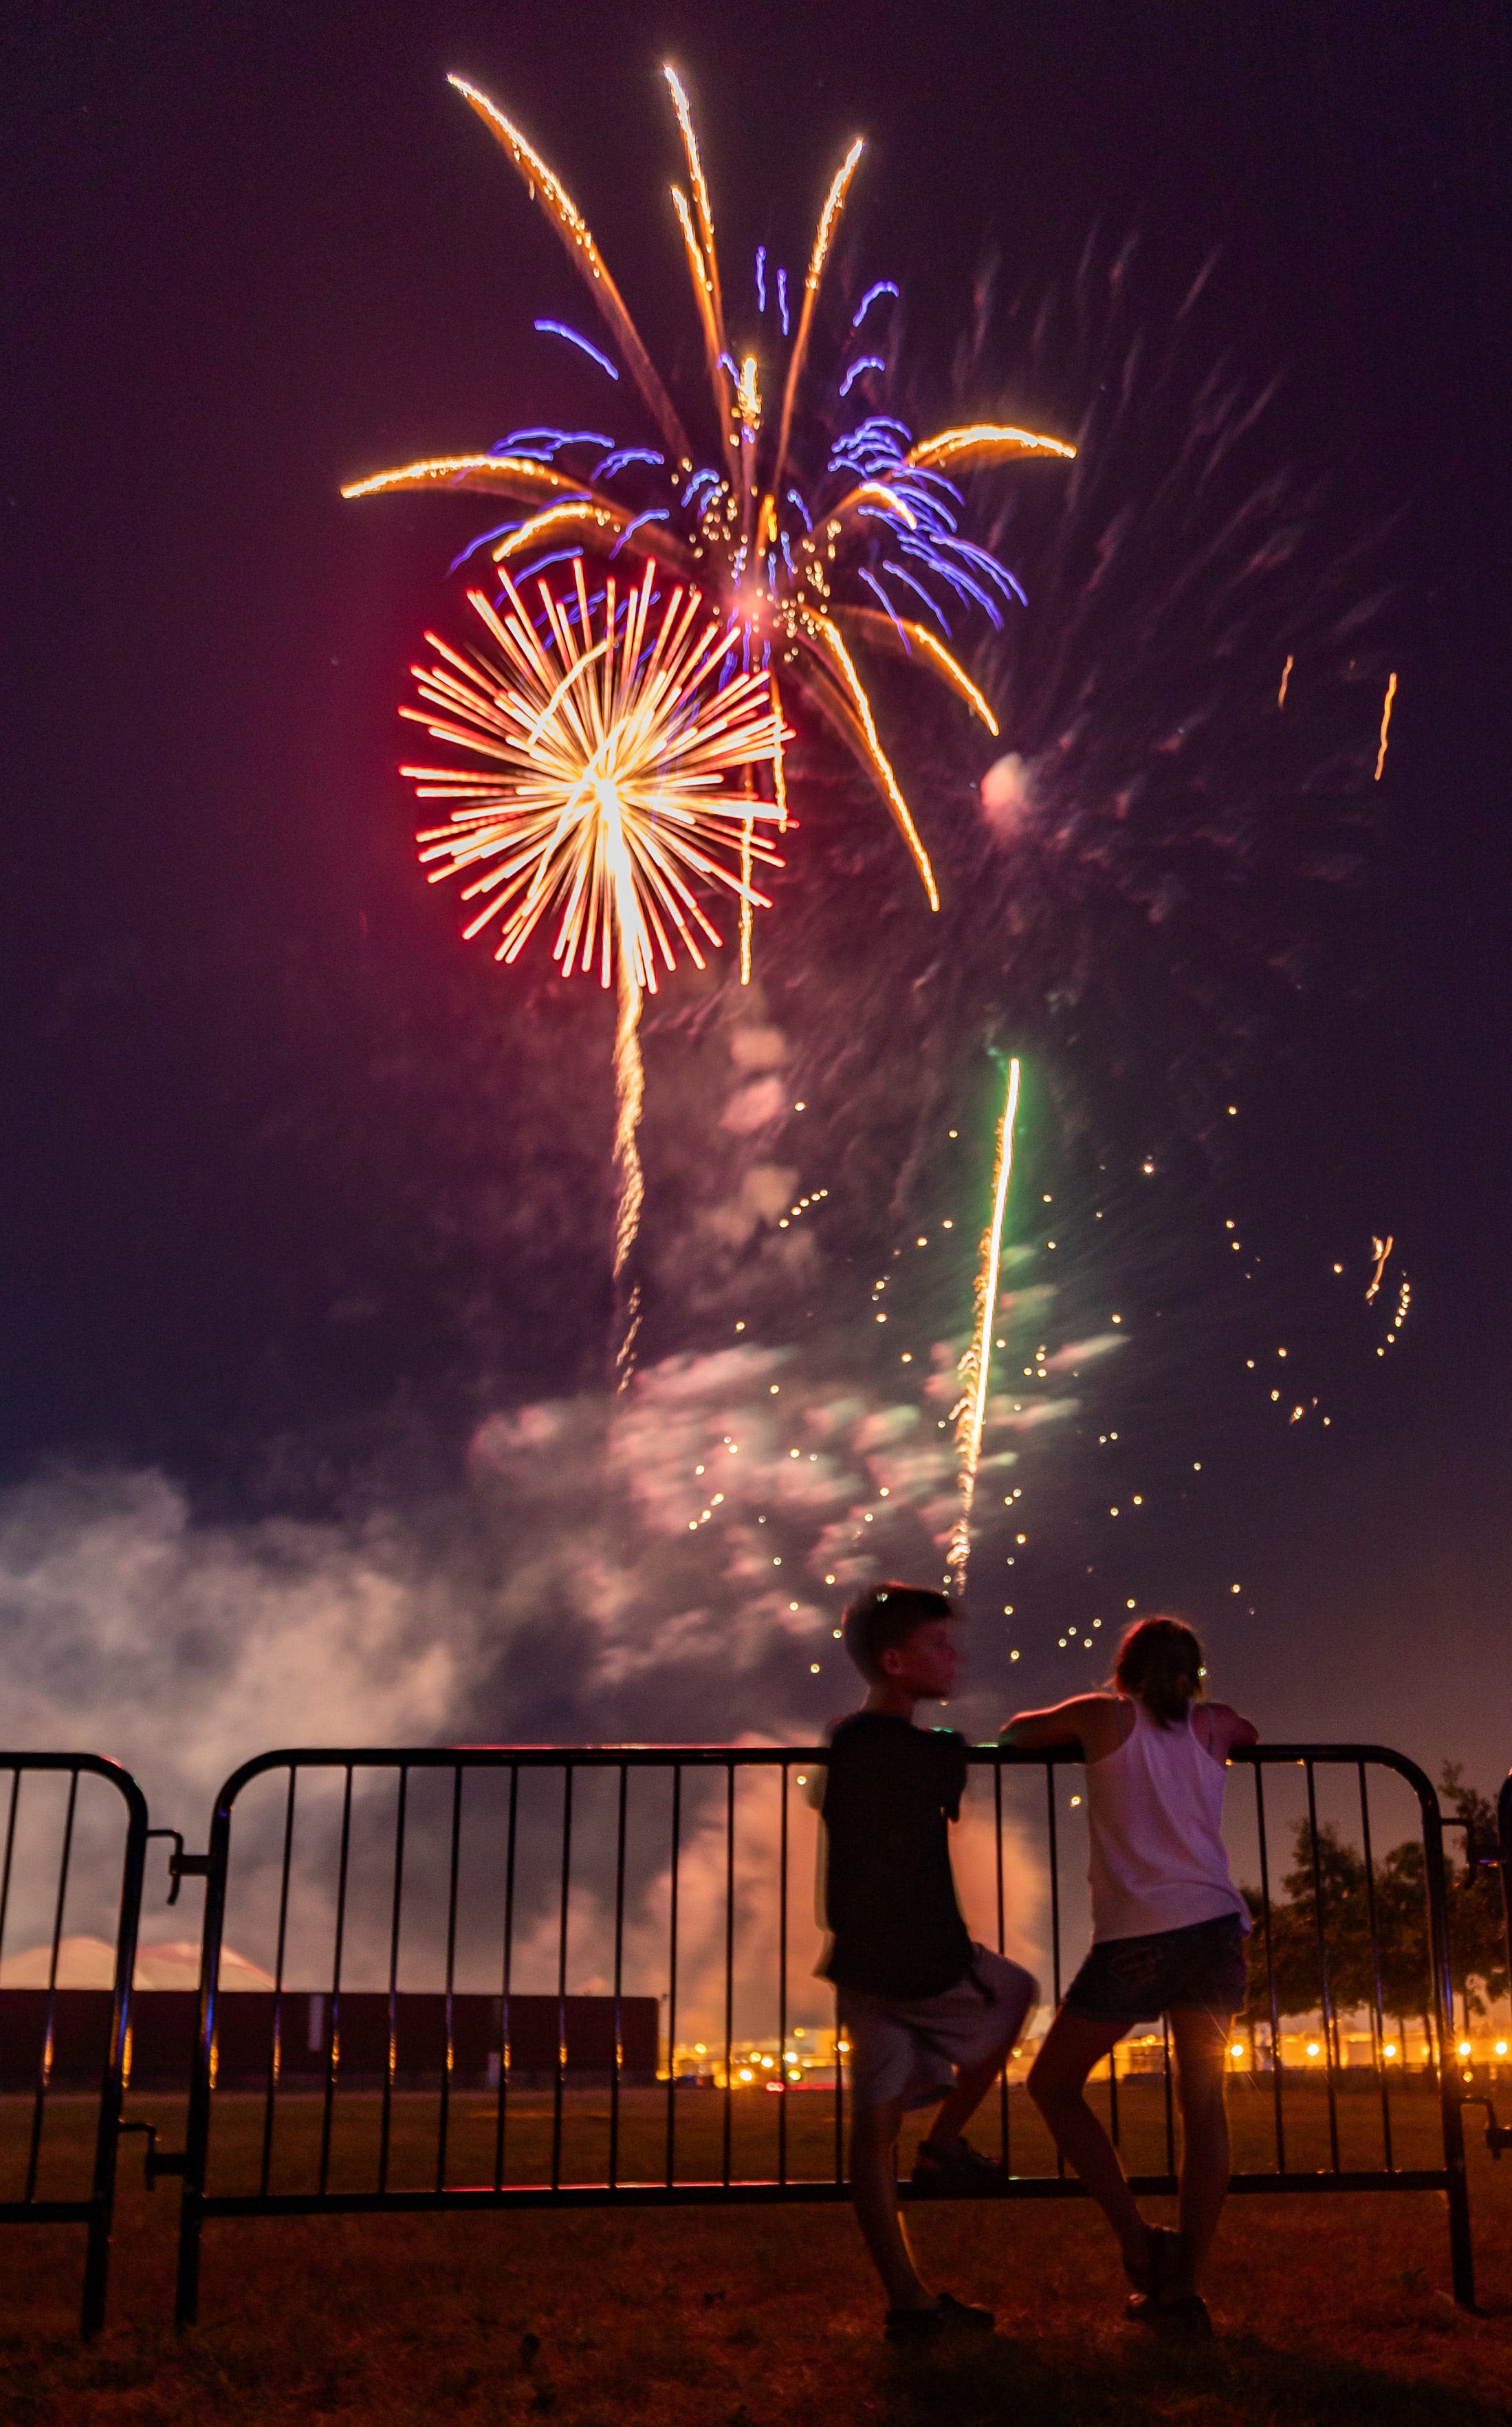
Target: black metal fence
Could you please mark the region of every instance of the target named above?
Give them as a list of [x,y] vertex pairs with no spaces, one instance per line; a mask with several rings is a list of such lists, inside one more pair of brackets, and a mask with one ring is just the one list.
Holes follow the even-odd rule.
[[[89,1753],[4,1752],[0,1754],[0,2061],[8,2083],[27,2085],[0,2109],[0,2223],[83,2223],[87,2228],[81,2324],[87,2337],[104,2320],[130,2021],[130,2002],[148,1833],[148,1809],[137,1783],[113,1762]],[[69,2019],[81,2025],[81,2045],[68,2053],[90,2086],[82,2116],[76,2098],[60,2099],[54,2085],[65,2000],[78,1996],[67,1984],[74,1951],[95,1958],[108,1984]],[[97,1930],[69,1935],[69,1925],[92,1922]],[[5,1962],[18,1938],[34,1944]]]
[[[821,1940],[813,1900],[822,1749],[503,1749],[290,1750],[248,1763],[217,1798],[207,1852],[180,1865],[206,1877],[202,1977],[186,2151],[177,2304],[181,2323],[195,2318],[206,2220],[322,2212],[836,2200],[845,2197],[845,2047],[814,1965]],[[1229,1794],[1235,1872],[1255,1887],[1257,2010],[1233,2046],[1237,2193],[1439,2190],[1446,2194],[1454,2294],[1469,2305],[1473,2287],[1458,2071],[1449,2061],[1453,2017],[1440,1811],[1423,1772],[1381,1747],[1266,1746],[1235,1757],[1252,1772],[1252,1794]],[[1065,1946],[1085,1930],[1084,1895],[1071,1856],[1085,1821],[1073,1756],[981,1750],[956,1845],[967,1917],[978,1938],[1023,1956],[1059,1999]],[[1163,2030],[1114,2051],[1098,2092],[1137,2191],[1170,2193],[1177,2178],[1170,2045]],[[1018,2064],[1001,2077],[993,2120],[1012,2198],[1077,2195],[1025,2095]],[[255,2092],[236,2089],[220,2065],[229,2036],[223,1957],[265,1967]],[[626,2023],[656,1999],[658,2078],[626,2061]],[[556,2018],[547,2064],[521,2065],[521,2016],[547,2000]],[[601,2063],[583,2063],[585,2008],[602,2017]],[[1302,2010],[1319,2018],[1289,2056],[1283,2019]],[[1414,1883],[1415,1936],[1395,1925],[1403,1879]],[[1383,1851],[1393,1802],[1411,1856]],[[301,2068],[289,2063],[291,2021],[307,2034]],[[250,2025],[241,2024],[236,2079],[246,2081]],[[1419,2024],[1421,2063],[1411,2065],[1406,2017]],[[414,2022],[421,1999],[431,2015],[429,2042]]]
[[[184,2176],[177,2314],[195,2313],[206,2219],[394,2208],[837,2200],[845,2196],[845,2046],[815,1968],[819,1793],[824,1755],[781,1748],[402,1749],[281,1751],[247,1764],[217,1798],[208,1851],[185,1856],[180,1839],[174,1876],[207,1884],[185,2147],[159,2153],[150,2127],[122,2121],[132,2064],[131,1988],[149,1828],[137,1784],[116,1765],[88,1754],[0,1753],[0,2222],[73,2223],[87,2227],[83,2331],[103,2319],[120,2133],[146,2128],[150,2175]],[[1438,1800],[1421,1769],[1377,1747],[1267,1746],[1238,1756],[1227,1826],[1236,1874],[1252,1888],[1254,1997],[1231,2048],[1236,2191],[1443,2191],[1455,2298],[1473,2297],[1442,1843]],[[1080,1946],[1086,1925],[1079,1767],[1068,1754],[978,1752],[955,1852],[968,1919],[977,1936],[1027,1961],[1059,2000],[1065,1949]],[[1171,2049],[1163,2028],[1115,2049],[1096,2090],[1137,2190],[1169,2192],[1177,2180]],[[1022,2088],[1027,2053],[1008,2066],[989,2120],[1016,2198],[1077,2194]],[[1504,1891],[1512,1891],[1512,1779],[1499,1810]]]

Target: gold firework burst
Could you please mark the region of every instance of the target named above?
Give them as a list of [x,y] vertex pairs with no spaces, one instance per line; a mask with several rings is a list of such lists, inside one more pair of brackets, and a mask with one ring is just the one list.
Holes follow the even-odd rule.
[[431,882],[460,876],[472,937],[499,921],[496,957],[513,962],[542,920],[556,916],[554,953],[564,974],[594,969],[608,988],[619,962],[635,986],[656,991],[658,967],[674,968],[679,945],[702,968],[705,946],[723,942],[702,898],[719,891],[767,907],[741,863],[781,864],[757,822],[778,823],[779,809],[723,790],[727,775],[773,759],[780,728],[764,675],[728,671],[741,635],[710,613],[697,590],[679,586],[658,607],[653,565],[622,595],[610,577],[597,599],[590,597],[582,558],[574,558],[567,598],[538,582],[544,637],[506,572],[499,611],[479,591],[467,596],[493,647],[462,652],[428,633],[443,662],[413,669],[423,705],[399,712],[484,763],[478,768],[404,766],[421,801],[452,803],[448,823],[418,836]]

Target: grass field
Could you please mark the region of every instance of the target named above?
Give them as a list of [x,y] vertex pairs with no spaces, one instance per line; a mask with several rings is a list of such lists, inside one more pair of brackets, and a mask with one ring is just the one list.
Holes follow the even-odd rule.
[[[845,2210],[586,2211],[213,2222],[206,2229],[202,2325],[179,2338],[170,2325],[177,2196],[170,2186],[146,2196],[129,2142],[117,2221],[109,2325],[88,2350],[75,2336],[81,2236],[73,2228],[0,2230],[0,2419],[20,2427],[82,2422],[496,2421],[551,2417],[577,2427],[645,2420],[679,2427],[805,2427],[817,2420],[1095,2427],[1100,2421],[1319,2422],[1319,2427],[1483,2427],[1512,2420],[1512,2163],[1493,2164],[1471,2132],[1471,2180],[1481,2313],[1466,2317],[1450,2301],[1443,2202],[1435,2194],[1242,2197],[1228,2205],[1210,2285],[1218,2337],[1205,2348],[1156,2347],[1122,2320],[1123,2286],[1099,2220],[1081,2201],[943,2205],[913,2210],[916,2241],[928,2278],[998,2309],[996,2337],[904,2358],[880,2341],[880,2303]],[[237,2189],[255,2172],[261,2111],[252,2101],[220,2101],[219,2185]],[[433,2101],[399,2102],[394,2178],[415,2182],[433,2162]],[[491,2125],[477,2102],[459,2102],[451,2179],[477,2179],[492,2162]],[[1158,2092],[1142,2087],[1124,2105],[1125,2142],[1134,2165],[1157,2163],[1164,2135]],[[315,2158],[318,2109],[292,2100],[274,2177],[291,2189]],[[1265,2097],[1244,2083],[1234,2090],[1237,2163],[1273,2162]],[[549,2100],[528,2095],[512,2128],[511,2176],[529,2178],[547,2146]],[[820,2173],[832,2144],[825,2114],[797,2099],[789,2113],[794,2173]],[[353,2099],[337,2143],[338,2176],[358,2182],[372,2153],[375,2101]],[[1433,2162],[1434,2106],[1421,2092],[1398,2103],[1398,2163]],[[737,2102],[736,2166],[765,2170],[775,2099]],[[626,2101],[625,2154],[634,2168],[660,2152],[662,2102],[642,2092]],[[689,2173],[719,2155],[718,2100],[678,2101]],[[1293,2101],[1292,2164],[1325,2162],[1323,2101],[1306,2091]],[[607,2129],[607,2096],[574,2093],[568,2150],[589,2164]],[[1345,2163],[1374,2160],[1367,2101],[1341,2101]],[[53,2164],[58,2189],[82,2139],[88,2110],[59,2103]],[[1032,2172],[1049,2153],[1015,2092],[1015,2166]],[[14,2149],[20,2112],[0,2116],[0,2171]],[[138,2105],[168,2121],[163,2099]]]

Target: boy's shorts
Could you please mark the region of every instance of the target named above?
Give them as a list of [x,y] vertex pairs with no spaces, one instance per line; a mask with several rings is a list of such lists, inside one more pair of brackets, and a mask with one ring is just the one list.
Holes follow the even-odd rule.
[[1096,1942],[1065,1994],[1065,2006],[1085,2020],[1130,2025],[1155,2020],[1174,2010],[1197,2009],[1227,2019],[1244,2012],[1247,2001],[1247,1962],[1242,1919],[1234,1913],[1170,1930]]
[[953,2088],[956,2073],[977,2065],[1000,2048],[1016,2044],[1039,1994],[1037,1982],[1021,1965],[979,1945],[973,1945],[971,1969],[951,1989],[917,2001],[893,2000],[852,1989],[839,1992],[838,2019],[849,2044],[850,2092],[855,2108],[869,2110],[898,2100],[906,2109],[935,2104]]

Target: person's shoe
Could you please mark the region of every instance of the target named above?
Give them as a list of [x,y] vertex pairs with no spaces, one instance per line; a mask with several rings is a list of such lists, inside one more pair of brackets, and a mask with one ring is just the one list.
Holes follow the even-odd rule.
[[1126,2317],[1168,2339],[1193,2340],[1210,2338],[1213,2331],[1210,2312],[1200,2295],[1193,2292],[1160,2301],[1150,2294],[1135,2293],[1126,2303]]
[[989,2334],[996,2328],[994,2312],[963,2303],[947,2292],[942,2292],[929,2308],[891,2308],[886,2313],[885,2330],[886,2339],[896,2344],[912,2345],[931,2343],[945,2332],[959,2329]]
[[984,2155],[963,2140],[952,2147],[941,2148],[926,2140],[919,2144],[909,2179],[914,2194],[932,2197],[967,2197],[990,2194],[1004,2188],[1008,2180],[1005,2165]]

